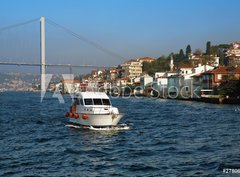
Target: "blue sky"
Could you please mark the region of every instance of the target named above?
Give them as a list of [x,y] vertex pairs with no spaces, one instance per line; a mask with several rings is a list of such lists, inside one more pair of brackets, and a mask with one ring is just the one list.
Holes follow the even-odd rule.
[[[146,56],[157,57],[163,55],[167,55],[171,52],[178,52],[181,48],[185,49],[189,43],[193,50],[198,48],[205,50],[206,41],[211,41],[212,44],[229,43],[236,41],[240,41],[240,24],[238,19],[239,13],[240,1],[236,0],[168,0],[69,0],[0,0],[0,15],[1,21],[0,28],[6,26],[44,16],[60,24],[114,52],[117,53],[127,59]],[[54,28],[46,26],[47,44],[47,59],[52,63],[59,62],[63,63],[66,62],[66,56],[69,63],[92,64],[120,64],[125,59],[115,58],[105,54],[91,46],[78,41]],[[36,39],[37,44],[39,39]]]

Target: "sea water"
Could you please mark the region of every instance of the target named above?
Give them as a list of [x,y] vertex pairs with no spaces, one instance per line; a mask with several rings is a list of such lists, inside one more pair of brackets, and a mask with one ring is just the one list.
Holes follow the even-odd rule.
[[61,104],[48,93],[41,104],[40,93],[22,92],[1,92],[0,97],[0,176],[70,176],[227,176],[225,168],[239,167],[240,150],[240,105],[219,105],[197,102],[142,98],[111,98],[112,104],[125,114],[119,124],[124,124],[125,129],[106,129],[99,130],[92,127],[85,128],[79,127],[71,127],[64,115],[68,110],[71,100],[69,96],[64,96],[65,103]]

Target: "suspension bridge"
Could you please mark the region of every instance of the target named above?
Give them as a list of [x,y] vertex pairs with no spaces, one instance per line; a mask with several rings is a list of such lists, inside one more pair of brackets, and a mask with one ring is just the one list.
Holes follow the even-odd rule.
[[21,26],[36,22],[36,21],[40,22],[40,61],[39,63],[27,62],[20,62],[12,61],[8,57],[8,61],[0,59],[0,65],[17,66],[36,66],[40,67],[41,81],[41,89],[42,91],[46,91],[45,81],[46,67],[65,67],[69,68],[71,74],[72,72],[72,68],[107,68],[116,67],[114,66],[94,65],[89,65],[83,64],[85,65],[76,64],[72,64],[46,63],[45,60],[45,50],[46,52],[45,45],[45,22],[57,28],[58,28],[74,37],[88,44],[105,53],[115,58],[121,59],[125,59],[121,55],[117,54],[98,44],[82,36],[63,26],[54,22],[54,21],[44,17],[40,17],[42,18],[38,18],[24,22],[13,25],[8,26],[6,27],[0,28],[0,32],[8,30]]

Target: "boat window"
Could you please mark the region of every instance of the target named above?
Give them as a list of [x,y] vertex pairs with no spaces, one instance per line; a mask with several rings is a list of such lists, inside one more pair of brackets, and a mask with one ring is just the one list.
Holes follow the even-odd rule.
[[110,102],[110,100],[108,99],[102,99],[103,105],[111,105]]
[[101,99],[93,99],[94,105],[102,105],[102,103]]
[[78,99],[80,100],[80,104],[83,105],[83,100],[82,99]]
[[84,99],[85,105],[93,105],[93,103],[92,99]]

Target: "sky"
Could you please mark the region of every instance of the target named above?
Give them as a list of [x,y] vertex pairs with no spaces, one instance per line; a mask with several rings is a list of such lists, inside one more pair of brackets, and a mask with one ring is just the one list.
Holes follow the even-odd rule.
[[[185,50],[187,45],[190,44],[193,51],[199,48],[205,51],[206,41],[211,41],[212,45],[240,41],[240,31],[239,14],[240,0],[131,0],[0,0],[0,28],[37,18],[43,16],[67,28],[89,40],[122,57],[114,57],[88,44],[69,35],[60,29],[46,23],[46,62],[51,63],[92,64],[103,65],[116,65],[120,64],[126,60],[136,58],[147,56],[158,58],[163,55],[167,55],[172,52],[177,52],[181,49]],[[23,60],[30,61],[39,61],[39,22],[14,30],[0,32],[0,57],[6,59],[11,58],[15,61]],[[1,65],[0,69],[4,69]]]

